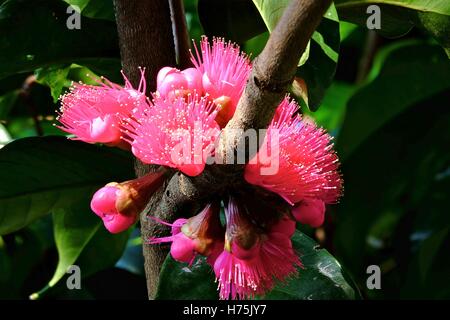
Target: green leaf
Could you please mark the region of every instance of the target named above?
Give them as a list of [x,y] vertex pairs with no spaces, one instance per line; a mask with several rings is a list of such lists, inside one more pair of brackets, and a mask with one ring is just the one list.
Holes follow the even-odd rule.
[[43,68],[36,70],[36,81],[41,84],[46,85],[50,88],[53,99],[56,104],[63,90],[63,88],[67,88],[71,85],[71,81],[67,78],[70,70],[70,66],[60,66],[52,66],[47,68]]
[[75,59],[103,57],[118,57],[119,53],[116,28],[114,22],[83,17],[81,21],[81,29],[69,30],[65,24],[70,14],[66,13],[67,5],[60,0],[9,0],[0,5],[0,50],[2,54],[0,58],[0,78],[19,72],[31,71],[39,67],[45,66],[56,63],[72,63]]
[[345,300],[358,298],[358,292],[349,284],[349,280],[343,271],[339,263],[327,250],[320,248],[320,246],[310,238],[297,231],[292,239],[294,248],[298,251],[304,268],[299,270],[299,275],[284,285],[279,285],[265,297],[266,299],[313,300]]
[[51,94],[55,103],[56,103],[63,91],[70,87],[73,82],[80,82],[87,84],[96,85],[100,80],[99,75],[106,77],[111,81],[117,82],[118,79],[121,84],[123,80],[120,74],[120,61],[115,59],[85,59],[80,61],[101,72],[97,74],[88,68],[74,63],[69,65],[54,65],[47,67],[40,68],[35,71],[37,82],[47,86],[51,89]]
[[113,2],[112,0],[62,0],[65,2],[73,6],[77,6],[81,11],[81,15],[92,18],[109,20],[111,21],[115,21]]
[[0,149],[4,147],[5,145],[11,141],[11,137],[9,133],[5,127],[0,123]]
[[351,97],[347,107],[348,112],[338,139],[337,148],[343,161],[351,155],[363,141],[379,128],[409,107],[413,106],[418,102],[445,89],[450,87],[450,62],[440,48],[436,45],[427,45],[423,43],[411,42],[405,42],[384,49],[380,52],[375,60],[373,70],[369,76],[369,83],[364,86]]
[[442,15],[434,13],[430,13],[418,13],[417,16],[416,22],[419,27],[425,30],[438,41],[445,50],[449,59],[450,57],[450,19],[449,15]]
[[343,122],[345,117],[347,102],[354,93],[356,89],[356,87],[345,82],[334,81],[327,91],[319,109],[314,112],[312,112],[306,109],[302,109],[303,114],[307,115],[313,118],[317,124],[323,127],[332,134],[337,133]]
[[8,116],[11,110],[15,104],[19,95],[18,89],[7,93],[1,96],[0,97],[0,120],[5,120]]
[[[367,277],[361,265],[366,261],[365,256],[370,248],[370,231],[383,215],[390,212],[398,216],[390,219],[396,225],[402,215],[411,215],[423,206],[424,213],[428,215],[433,202],[428,200],[421,204],[424,195],[435,181],[437,174],[447,169],[450,162],[448,147],[450,143],[450,111],[447,106],[450,96],[448,90],[444,90],[409,107],[371,134],[343,163],[342,170],[345,181],[345,194],[340,205],[336,207],[336,230],[333,242],[342,261],[358,278],[363,279]],[[387,80],[386,86],[391,86],[393,92],[400,92],[397,87],[403,85],[392,78],[392,82]],[[396,100],[395,96],[385,94],[385,103]],[[376,99],[373,95],[367,95],[364,100],[369,101]],[[410,236],[406,235],[405,243],[410,243]],[[415,63],[413,68],[420,68]],[[346,143],[342,139],[338,143]],[[359,132],[353,132],[354,137]],[[430,62],[423,60],[424,64]]]
[[[269,1],[261,0],[253,0],[253,2],[257,8],[267,28],[270,33],[273,31],[282,15],[283,15],[284,11],[288,4],[289,4],[290,0]],[[309,57],[310,44],[309,42],[300,60],[298,65],[301,66],[305,64]]]
[[436,256],[442,244],[448,235],[450,227],[446,227],[433,235],[429,238],[425,240],[421,246],[419,253],[419,259],[420,275],[422,279],[426,279],[428,275],[433,263]]
[[340,36],[341,42],[342,42],[352,34],[358,27],[356,24],[351,23],[343,21],[340,21]]
[[[292,240],[295,248],[301,258],[304,268],[299,270],[299,275],[289,280],[287,284],[279,285],[271,292],[266,295],[267,299],[356,299],[358,294],[345,277],[341,267],[337,260],[324,249],[320,249],[318,245],[311,239],[297,230]],[[203,258],[199,259],[190,267],[185,264],[176,262],[169,255],[163,265],[161,273],[157,295],[158,299],[218,299],[217,287],[211,267],[207,264]]]
[[162,265],[157,293],[155,298],[159,300],[171,300],[175,299],[182,300],[194,299],[192,300],[203,299],[218,299],[217,285],[215,282],[215,277],[211,267],[207,264],[205,259],[201,258],[196,260],[192,266],[175,261],[169,254]]
[[58,208],[62,208],[77,202],[87,194],[91,194],[93,188],[98,187],[112,181],[123,181],[131,178],[133,174],[131,157],[115,149],[71,141],[63,137],[48,136],[44,137],[26,138],[13,141],[0,150],[0,179],[1,183],[0,188],[0,234],[10,233],[23,227],[36,219],[45,215]]
[[108,233],[104,227],[101,219],[91,212],[89,205],[90,201],[90,197],[85,197],[80,201],[70,206],[54,210],[53,216],[55,241],[58,251],[59,259],[57,268],[52,278],[48,284],[49,288],[55,286],[60,279],[65,275],[67,270],[70,266],[75,264],[79,266],[83,277],[86,277],[98,271],[111,266],[119,259],[123,252],[130,232],[125,232],[115,235]]
[[450,49],[450,37],[448,32],[448,28],[450,24],[450,2],[446,0],[349,0],[336,0],[335,5],[342,20],[346,20],[360,25],[366,27],[366,23],[369,16],[366,12],[368,5],[376,5],[380,7],[381,15],[381,30],[376,30],[386,37],[397,37],[405,35],[415,26],[425,30],[435,37],[447,51]]
[[44,230],[36,230],[32,225],[8,236],[8,244],[0,236],[0,299],[23,299],[24,289],[29,281],[30,275],[36,274],[36,270],[43,270],[38,268],[41,266],[46,253],[47,246],[42,239],[42,234]]

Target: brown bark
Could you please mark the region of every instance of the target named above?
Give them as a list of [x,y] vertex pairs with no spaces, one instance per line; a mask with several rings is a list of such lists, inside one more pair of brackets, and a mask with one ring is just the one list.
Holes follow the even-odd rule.
[[[262,53],[255,59],[251,76],[233,118],[226,127],[220,141],[220,154],[225,158],[227,154],[234,153],[243,137],[231,129],[260,129],[268,126],[278,105],[285,95],[288,86],[292,81],[299,59],[321,18],[330,4],[332,0],[292,0],[271,36]],[[174,65],[175,52],[172,40],[167,39],[172,33],[168,5],[166,1],[145,0],[139,1],[115,0],[121,51],[125,72],[133,76],[129,77],[135,84],[138,79],[137,66],[146,66],[148,70],[149,89],[154,90],[156,73],[161,66]],[[179,215],[189,216],[196,213],[206,200],[223,193],[230,187],[235,187],[242,182],[243,165],[234,164],[208,166],[200,176],[192,178],[177,173],[172,176],[167,185],[152,198],[146,211],[161,219],[172,221]],[[160,267],[166,252],[157,246],[144,246],[145,266],[149,297],[153,298],[156,291]],[[164,230],[147,220],[144,214],[141,218],[143,238],[162,235]],[[147,169],[137,164],[137,175],[143,175]]]
[[177,60],[177,64],[180,69],[188,68],[192,66],[189,49],[190,49],[190,41],[185,14],[183,0],[169,0],[171,14],[173,33],[175,41],[175,48]]
[[[169,5],[168,0],[115,0],[116,19],[120,45],[120,49],[123,69],[133,85],[138,85],[140,78],[139,67],[146,67],[147,94],[156,90],[156,75],[163,66],[175,66],[176,59]],[[167,250],[159,246],[151,246],[143,245],[148,293],[149,298],[154,297],[158,281],[160,267],[167,254]],[[164,190],[162,189],[154,194],[141,216],[141,232],[144,240],[161,232],[156,225],[147,219],[146,212],[152,212],[160,201]],[[145,166],[137,160],[135,166],[137,175],[141,176],[155,168],[151,166]]]
[[137,67],[145,67],[148,88],[147,92],[155,91],[156,87],[156,76],[160,68],[164,66],[175,66],[176,60],[169,5],[168,0],[114,0],[121,57],[123,70],[133,84],[137,85],[140,78],[140,73]]

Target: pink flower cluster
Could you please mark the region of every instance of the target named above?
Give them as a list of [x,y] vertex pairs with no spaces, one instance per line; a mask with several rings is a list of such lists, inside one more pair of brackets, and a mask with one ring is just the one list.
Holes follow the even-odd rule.
[[[263,295],[277,284],[296,274],[301,263],[292,245],[291,238],[298,222],[318,227],[324,222],[325,205],[335,203],[341,195],[342,189],[338,157],[332,149],[331,138],[324,130],[304,121],[298,113],[299,106],[287,96],[279,105],[259,151],[244,168],[245,187],[241,190],[230,190],[220,199],[211,200],[200,213],[188,219],[178,219],[173,224],[152,218],[171,227],[171,236],[149,239],[150,244],[171,243],[171,256],[180,262],[192,263],[197,255],[205,255],[216,276],[221,299],[243,299]],[[145,96],[146,87],[143,69],[139,87],[135,90],[126,78],[124,88],[106,80],[97,86],[77,84],[61,98],[62,106],[59,113],[60,129],[74,135],[74,139],[92,143],[101,143],[129,150],[144,163],[162,166],[158,170],[138,179],[119,183],[109,183],[94,194],[90,207],[103,221],[107,229],[113,233],[124,231],[134,224],[151,196],[170,175],[169,167],[189,176],[197,176],[204,171],[208,157],[214,154],[214,145],[222,129],[233,116],[251,71],[251,61],[237,46],[219,38],[210,43],[204,37],[192,56],[193,68],[182,70],[170,67],[163,67],[157,75],[157,91],[153,93],[151,100]],[[261,169],[276,158],[279,163],[279,171],[269,175],[263,175]],[[225,214],[225,223],[221,222],[220,213],[223,205]],[[257,194],[264,194],[264,199],[252,200]]]

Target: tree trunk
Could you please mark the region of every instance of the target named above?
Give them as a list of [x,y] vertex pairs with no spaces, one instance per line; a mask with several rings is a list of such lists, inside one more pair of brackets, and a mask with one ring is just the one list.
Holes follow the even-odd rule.
[[[168,0],[114,0],[118,33],[123,70],[131,82],[136,87],[141,77],[138,67],[146,67],[147,94],[156,90],[156,74],[163,66],[175,66],[176,58],[169,4]],[[144,244],[143,247],[148,293],[150,300],[155,296],[158,280],[160,267],[168,252],[159,246],[149,246]],[[141,231],[144,241],[155,234],[155,225],[148,221],[146,213],[151,212],[160,199],[164,189],[162,189],[153,196],[146,209],[141,215]],[[147,166],[136,160],[135,167],[137,176],[141,176],[156,168],[152,166]]]

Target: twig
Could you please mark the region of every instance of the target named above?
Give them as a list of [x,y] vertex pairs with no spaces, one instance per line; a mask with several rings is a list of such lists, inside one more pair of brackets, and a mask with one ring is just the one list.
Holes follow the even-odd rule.
[[171,15],[173,33],[174,39],[175,49],[177,60],[177,64],[180,69],[184,69],[192,66],[192,63],[190,59],[189,48],[190,50],[190,41],[185,14],[183,0],[169,0]]
[[363,53],[358,66],[358,70],[356,78],[356,83],[359,84],[363,82],[366,78],[369,73],[371,67],[373,62],[374,57],[378,47],[380,38],[376,32],[372,30],[368,30],[365,44]]
[[43,136],[44,134],[42,127],[38,118],[38,110],[32,98],[31,93],[32,88],[36,83],[36,75],[32,75],[27,77],[21,88],[19,96],[21,97],[24,103],[27,107],[33,121],[36,133],[39,136]]

